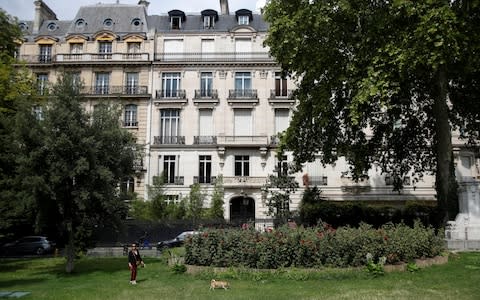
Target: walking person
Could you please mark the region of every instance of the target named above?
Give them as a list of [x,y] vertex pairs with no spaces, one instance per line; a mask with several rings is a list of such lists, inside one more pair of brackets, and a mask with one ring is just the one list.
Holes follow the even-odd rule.
[[132,243],[131,248],[131,249],[128,254],[128,265],[131,272],[130,284],[134,284],[133,285],[137,284],[136,279],[138,266],[141,265],[143,268],[145,265],[143,261],[135,243]]

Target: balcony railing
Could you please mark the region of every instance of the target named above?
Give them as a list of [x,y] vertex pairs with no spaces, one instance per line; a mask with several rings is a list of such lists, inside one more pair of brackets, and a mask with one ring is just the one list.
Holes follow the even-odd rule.
[[[164,176],[163,181],[165,184],[170,185],[184,185],[184,176]],[[159,176],[153,176],[153,182],[157,182],[156,181]]]
[[185,90],[157,90],[156,93],[156,99],[186,99],[186,94]]
[[169,144],[173,145],[177,144],[185,144],[185,137],[183,136],[154,136],[154,145],[164,145]]
[[218,99],[218,91],[216,90],[195,90],[194,100],[195,99]]
[[308,177],[309,181],[309,184],[315,186],[324,186],[328,185],[328,177],[326,176],[310,176]]
[[274,61],[268,52],[214,52],[210,53],[192,52],[178,53],[155,53],[155,61],[165,61],[172,62],[170,61],[189,62],[234,62],[243,61],[247,62],[254,61]]
[[270,91],[270,99],[285,100],[289,100],[293,99],[293,90],[282,90],[274,89]]
[[206,145],[213,145],[217,144],[217,137],[215,136],[194,136],[194,144],[196,144],[201,145],[199,144]]
[[148,95],[148,90],[147,86],[89,86],[82,89],[82,94],[93,95]]
[[258,99],[257,94],[257,90],[255,89],[235,89],[233,90],[229,90],[229,99]]
[[196,184],[196,183],[203,184],[215,184],[216,182],[216,177],[214,176],[209,177],[205,176],[194,176],[193,179],[193,183]]
[[149,54],[147,53],[83,53],[79,54],[56,54],[56,62],[77,62],[100,61],[149,61]]
[[268,136],[218,136],[217,139],[218,144],[223,145],[267,145],[268,143]]
[[265,177],[259,177],[241,176],[227,177],[229,176],[223,178],[223,185],[226,187],[260,187],[264,186],[267,182],[267,178]]
[[123,122],[123,126],[126,127],[138,127],[138,122],[131,121],[129,122]]

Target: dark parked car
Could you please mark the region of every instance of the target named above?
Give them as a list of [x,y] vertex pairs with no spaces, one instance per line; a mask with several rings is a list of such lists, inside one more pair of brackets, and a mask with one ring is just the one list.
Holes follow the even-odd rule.
[[15,241],[8,243],[4,244],[1,248],[1,253],[7,255],[28,254],[32,254],[41,255],[47,253],[53,252],[56,244],[48,240],[47,237],[41,236],[25,236]]
[[187,237],[193,235],[201,233],[197,231],[186,231],[184,232],[183,232],[173,239],[159,242],[157,244],[157,250],[164,250],[162,249],[177,247],[183,245],[184,242]]

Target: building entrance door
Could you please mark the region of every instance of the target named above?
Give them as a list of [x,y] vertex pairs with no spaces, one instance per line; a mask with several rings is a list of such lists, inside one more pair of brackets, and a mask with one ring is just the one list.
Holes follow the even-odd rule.
[[241,225],[248,222],[255,222],[255,202],[253,198],[240,196],[239,197],[235,197],[230,200],[230,221],[234,224]]

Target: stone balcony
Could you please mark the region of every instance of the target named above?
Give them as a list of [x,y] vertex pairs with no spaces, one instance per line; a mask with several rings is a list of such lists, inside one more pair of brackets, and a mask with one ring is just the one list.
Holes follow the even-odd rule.
[[223,178],[223,186],[227,188],[260,188],[264,186],[267,182],[267,177],[235,176],[231,177],[225,176]]
[[216,140],[218,145],[227,146],[253,146],[264,147],[269,144],[268,143],[268,136],[258,135],[260,136],[231,136],[219,135]]

